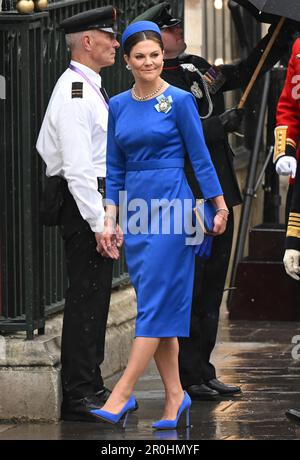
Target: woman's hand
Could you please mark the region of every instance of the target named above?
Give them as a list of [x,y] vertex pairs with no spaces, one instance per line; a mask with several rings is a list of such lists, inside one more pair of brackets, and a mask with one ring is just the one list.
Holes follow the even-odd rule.
[[214,219],[214,227],[212,233],[215,237],[216,236],[223,234],[225,232],[228,218],[228,212],[222,209],[222,210],[217,211],[215,216]]
[[212,232],[210,233],[214,236],[222,235],[225,231],[229,213],[229,211],[225,202],[223,195],[221,195],[212,199],[216,209],[216,214],[214,218],[214,227]]

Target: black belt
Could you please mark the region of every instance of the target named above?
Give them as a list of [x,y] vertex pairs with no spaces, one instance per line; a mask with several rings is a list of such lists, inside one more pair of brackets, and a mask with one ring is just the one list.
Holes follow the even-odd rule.
[[97,177],[98,187],[98,192],[103,196],[101,197],[105,198],[105,190],[106,192],[105,183],[105,177]]

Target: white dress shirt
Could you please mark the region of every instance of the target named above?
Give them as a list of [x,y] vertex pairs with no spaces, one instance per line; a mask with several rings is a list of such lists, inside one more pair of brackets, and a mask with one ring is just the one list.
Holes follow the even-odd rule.
[[[103,232],[104,211],[102,197],[98,190],[97,177],[106,177],[106,154],[108,109],[100,92],[101,82],[101,77],[90,68],[72,60],[71,64],[80,69],[99,90],[99,98],[94,88],[79,74],[68,68],[61,76],[57,82],[48,105],[39,135],[36,146],[39,153],[47,165],[46,176],[58,175],[64,177],[67,181],[69,189],[75,200],[81,215],[89,224],[93,232]],[[83,82],[82,97],[72,97],[72,82]]]

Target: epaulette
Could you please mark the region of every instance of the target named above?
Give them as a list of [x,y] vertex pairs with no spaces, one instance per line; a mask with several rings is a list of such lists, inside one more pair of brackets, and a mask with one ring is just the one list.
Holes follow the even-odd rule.
[[74,98],[83,98],[83,82],[72,82],[72,90],[71,97]]
[[189,63],[181,63],[180,66],[184,69],[186,69],[191,72],[195,72],[199,73],[197,68],[193,65],[195,64]]

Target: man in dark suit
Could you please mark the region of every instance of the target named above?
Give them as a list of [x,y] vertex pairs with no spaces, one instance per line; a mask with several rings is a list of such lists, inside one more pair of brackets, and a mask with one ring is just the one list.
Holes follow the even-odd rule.
[[[232,208],[242,202],[241,196],[233,165],[233,154],[228,142],[228,134],[238,129],[242,119],[242,111],[235,108],[226,111],[223,92],[240,88],[248,83],[270,37],[270,33],[259,42],[248,58],[235,64],[217,66],[212,66],[203,57],[183,54],[186,48],[181,21],[171,15],[169,3],[163,2],[149,9],[133,21],[148,20],[156,22],[161,29],[165,56],[162,77],[171,84],[194,94],[202,122],[206,142],[223,189],[226,203],[230,211],[226,230],[224,234],[214,239],[211,256],[206,262],[196,256],[196,261],[190,337],[179,340],[180,346],[180,373],[183,386],[193,399],[214,399],[220,395],[226,396],[240,393],[241,389],[237,386],[225,384],[216,378],[216,370],[210,359],[216,340],[220,309],[231,251],[234,225]],[[264,67],[264,72],[272,67],[288,49],[288,41],[284,30],[273,47]],[[185,171],[191,188],[196,199],[202,197],[188,159],[186,159]]]

